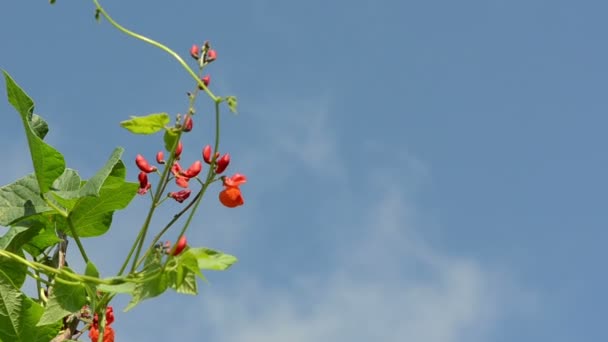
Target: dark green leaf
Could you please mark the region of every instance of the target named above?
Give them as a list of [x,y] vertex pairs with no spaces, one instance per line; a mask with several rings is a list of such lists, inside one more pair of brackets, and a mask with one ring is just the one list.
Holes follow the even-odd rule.
[[165,128],[165,127],[170,121],[170,116],[166,113],[155,113],[140,117],[135,116],[131,116],[131,119],[123,121],[120,123],[123,128],[125,128],[131,132],[137,134],[153,134]]
[[169,283],[168,273],[162,271],[160,264],[150,264],[144,268],[143,272],[140,275],[141,279],[146,279],[146,281],[141,283],[136,284],[131,301],[125,309],[125,311],[129,311],[142,301],[146,299],[155,297],[161,294],[167,290]]
[[0,269],[0,341],[23,342],[48,342],[56,335],[60,328],[60,322],[54,322],[54,324],[44,327],[37,327],[36,325],[43,313],[43,308],[19,291],[15,289],[9,277]]
[[83,186],[80,192],[80,197],[89,196],[99,196],[100,190],[107,178],[111,175],[117,177],[121,177],[124,179],[126,172],[124,165],[120,159],[125,149],[118,147],[113,152],[109,159],[103,167]]
[[[112,172],[105,180],[99,192],[99,197],[84,197],[80,199],[72,211],[69,217],[74,225],[77,233],[80,237],[89,237],[102,235],[108,230],[111,224],[114,210],[124,209],[134,197],[139,187],[139,183],[125,182],[124,177],[124,164],[120,161],[115,164]],[[68,235],[72,235],[70,230],[64,230]]]
[[14,222],[39,213],[54,211],[44,201],[41,197],[38,185],[35,177],[32,173],[12,183],[0,188],[0,225],[7,226]]
[[24,126],[37,181],[41,193],[44,194],[49,191],[54,180],[61,176],[65,168],[65,161],[63,155],[51,146],[45,143],[38,135],[40,132],[35,131],[32,127],[32,121],[34,105],[32,100],[15,82],[7,72],[3,71],[6,83],[8,99],[20,115]]
[[[84,285],[60,275],[55,279],[55,283],[53,290],[43,314],[40,320],[37,324],[39,326],[50,324],[55,322],[61,319],[65,316],[72,313],[80,311],[87,302],[86,297],[86,289]],[[69,268],[64,267],[63,270],[73,273]],[[65,283],[60,280],[68,281],[70,284]]]

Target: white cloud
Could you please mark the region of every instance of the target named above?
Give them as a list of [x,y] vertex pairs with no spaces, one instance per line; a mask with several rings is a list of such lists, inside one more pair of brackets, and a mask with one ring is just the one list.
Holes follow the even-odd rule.
[[[217,340],[229,342],[379,341],[412,341],[441,342],[483,340],[484,334],[507,306],[500,298],[512,293],[504,287],[498,286],[494,275],[474,260],[447,255],[416,238],[413,227],[407,227],[407,208],[401,194],[389,191],[384,199],[362,216],[358,237],[337,247],[339,251],[332,260],[327,260],[325,264],[330,266],[329,272],[304,276],[298,275],[295,271],[290,283],[279,287],[267,288],[259,281],[251,277],[243,279],[235,289],[219,291],[210,287],[200,300],[204,309],[204,321],[210,325]],[[203,322],[193,313],[188,315],[192,320],[188,326],[195,326]]]

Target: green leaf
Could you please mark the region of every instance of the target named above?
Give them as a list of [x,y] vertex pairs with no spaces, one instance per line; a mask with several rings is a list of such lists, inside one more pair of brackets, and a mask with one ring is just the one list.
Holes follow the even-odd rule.
[[49,130],[48,125],[45,120],[43,120],[40,116],[36,114],[32,114],[31,123],[31,127],[34,132],[40,139],[44,139]]
[[89,196],[99,196],[100,190],[107,178],[111,175],[117,177],[121,177],[124,179],[126,175],[126,168],[120,159],[124,151],[122,147],[117,147],[112,153],[110,157],[104,166],[83,186],[80,192],[80,197]]
[[174,289],[178,293],[184,294],[195,295],[198,293],[197,287],[196,274],[188,269],[183,269],[183,273],[179,275],[181,281],[177,281],[178,274],[173,272],[169,273],[169,279],[170,287]]
[[43,313],[44,309],[21,292],[15,289],[9,277],[0,269],[0,341],[11,342],[48,342],[56,335],[61,326],[61,322],[53,322],[54,324],[43,327],[37,327],[36,325]]
[[231,255],[222,253],[222,252],[206,248],[190,248],[184,253],[193,255],[197,260],[199,269],[218,270],[224,270],[228,268],[237,261],[237,258]]
[[[27,267],[17,261],[7,258],[9,257],[0,256],[0,260],[1,270],[11,279],[12,283],[17,290],[21,288],[25,282],[26,276]],[[22,257],[24,257],[23,251],[20,250],[12,252]]]
[[142,301],[146,299],[155,297],[165,292],[169,285],[169,277],[167,272],[162,272],[162,266],[158,263],[147,265],[139,275],[142,279],[146,279],[146,281],[141,283],[136,284],[131,301],[125,309],[125,312],[130,310]]
[[225,98],[231,112],[235,114],[237,114],[237,108],[238,102],[236,97],[234,96],[229,96]]
[[[70,214],[69,218],[74,225],[77,233],[80,237],[89,237],[102,235],[108,230],[111,224],[113,214],[115,210],[124,209],[134,197],[139,187],[138,183],[127,182],[124,180],[125,176],[124,164],[119,160],[114,166],[111,173],[105,180],[99,192],[99,197],[84,197],[80,199]],[[68,236],[72,234],[70,230],[64,229]]]
[[[21,222],[19,226],[13,226],[0,239],[0,248],[14,253],[22,257],[25,257],[22,250],[22,246],[30,241],[43,227],[42,223],[34,222]],[[12,281],[17,289],[20,289],[25,281],[26,275],[27,267],[19,262],[6,257],[0,256],[0,264],[2,269],[5,273]]]
[[31,240],[34,236],[38,234],[43,225],[37,222],[24,222],[26,221],[18,223],[20,224],[11,227],[0,239],[0,249],[12,251],[16,251],[20,249],[25,244]]
[[63,174],[53,182],[52,188],[53,190],[49,192],[50,196],[47,196],[47,200],[53,201],[55,205],[62,207],[67,214],[71,211],[77,202],[80,195],[81,179],[77,171],[66,167]]
[[39,188],[34,174],[30,174],[12,183],[0,188],[0,225],[5,226],[11,225],[12,223],[30,216],[45,212],[54,211],[44,201],[41,197]]
[[177,141],[179,131],[174,129],[175,128],[169,128],[171,129],[166,129],[163,138],[165,146],[165,149],[169,152],[173,151],[173,147],[174,147]]
[[86,265],[85,271],[85,275],[92,277],[99,278],[99,272],[94,264],[90,261],[88,261]]
[[38,235],[34,236],[23,248],[26,252],[33,256],[38,256],[43,253],[45,249],[58,243],[61,241],[57,236],[54,230],[46,228],[40,231]]
[[131,119],[127,120],[121,122],[120,125],[131,132],[137,134],[153,134],[165,128],[165,127],[170,121],[170,116],[166,113],[155,113],[140,117],[135,116],[131,116]]
[[[59,275],[55,280],[55,284],[51,296],[50,296],[43,314],[37,325],[41,326],[53,323],[72,313],[80,311],[87,302],[86,297],[86,289],[84,285],[65,277],[66,276]],[[63,270],[73,273],[68,267],[64,267]],[[68,281],[70,284],[65,283],[60,280]]]
[[32,126],[34,103],[30,97],[19,87],[6,71],[3,71],[6,83],[8,100],[21,116],[29,146],[36,177],[40,191],[43,194],[49,191],[54,180],[61,176],[65,168],[65,161],[63,155],[51,146],[45,143],[39,136],[40,131],[35,131]]

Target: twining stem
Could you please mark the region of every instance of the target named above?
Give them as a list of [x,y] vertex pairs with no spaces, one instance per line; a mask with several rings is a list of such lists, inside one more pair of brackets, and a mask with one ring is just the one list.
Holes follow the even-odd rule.
[[156,47],[164,51],[169,54],[176,59],[183,68],[195,79],[198,84],[208,95],[214,102],[221,102],[221,98],[214,95],[202,81],[197,75],[179,55],[175,52],[166,46],[161,43],[149,38],[129,30],[117,23],[103,8],[100,4],[98,0],[93,0],[96,8],[99,12],[112,25],[119,30],[124,33],[130,36],[143,41]]

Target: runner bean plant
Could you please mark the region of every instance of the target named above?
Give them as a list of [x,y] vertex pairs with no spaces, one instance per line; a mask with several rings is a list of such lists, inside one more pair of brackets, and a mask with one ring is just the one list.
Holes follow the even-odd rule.
[[[34,171],[7,185],[0,187],[0,225],[6,227],[0,239],[0,342],[52,342],[88,339],[94,342],[112,342],[120,333],[113,330],[115,315],[112,300],[119,295],[129,295],[131,300],[124,311],[128,311],[144,300],[158,296],[169,290],[188,295],[197,295],[198,278],[204,280],[202,270],[225,270],[237,261],[235,257],[213,249],[191,245],[186,236],[205,194],[213,192],[223,206],[234,208],[245,204],[240,188],[248,179],[241,173],[228,174],[231,155],[220,150],[221,111],[225,109],[236,114],[237,101],[235,96],[218,96],[211,89],[211,79],[206,69],[218,60],[218,54],[210,42],[202,40],[179,50],[185,52],[185,58],[165,45],[124,27],[113,19],[97,0],[93,0],[94,18],[135,39],[140,40],[172,56],[193,79],[182,114],[155,113],[130,117],[119,124],[130,133],[141,135],[159,134],[158,153],[153,157],[137,154],[135,160],[122,161],[123,148],[116,147],[100,169],[89,179],[82,179],[77,171],[67,167],[65,157],[44,139],[50,129],[44,119],[34,112],[34,102],[8,72],[3,70],[8,101],[14,107],[22,122]],[[82,240],[96,238],[109,232],[115,211],[127,208],[137,196],[150,203],[140,228],[115,275],[106,278],[88,255]],[[200,123],[215,126],[215,135],[208,141],[200,141],[200,158],[187,161],[182,159],[182,135],[194,133]],[[196,113],[197,101],[201,95],[211,99],[214,115],[206,116]],[[179,210],[167,218],[157,214],[157,209],[168,201],[179,202]],[[68,265],[68,244],[77,248],[69,253],[70,258],[81,258],[84,270],[77,271]],[[37,288],[35,295],[24,293],[24,283],[30,277]],[[177,236],[174,243],[163,240],[169,232]],[[135,171],[136,179],[127,179],[127,167]]]

